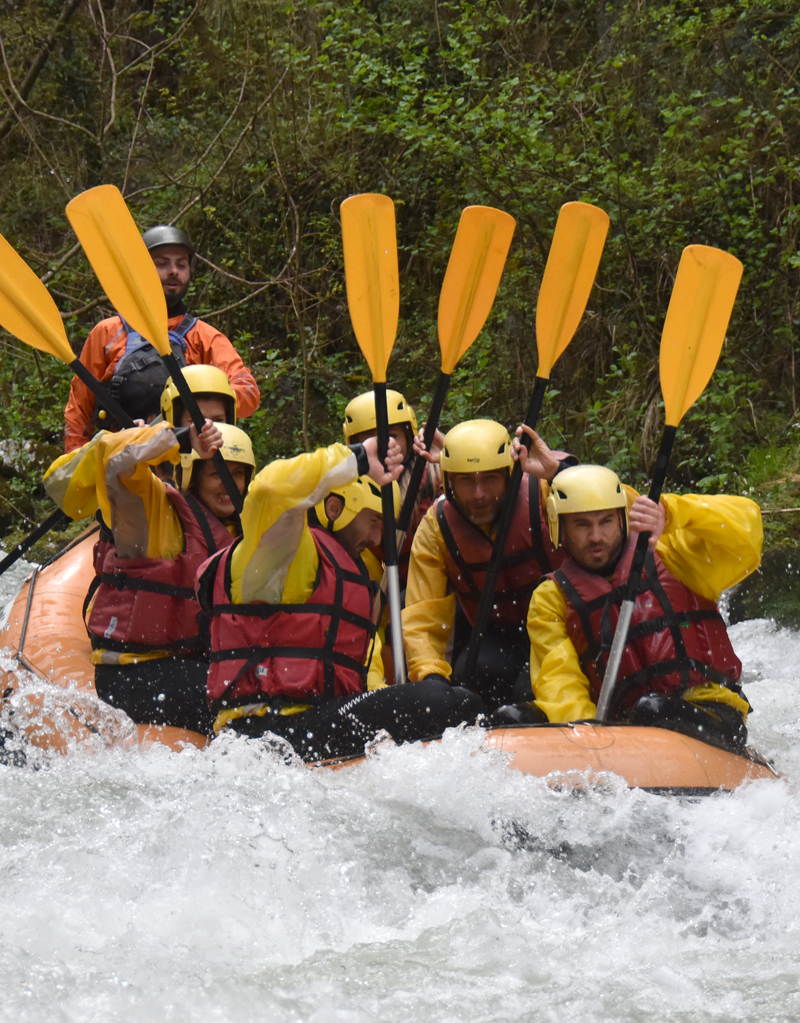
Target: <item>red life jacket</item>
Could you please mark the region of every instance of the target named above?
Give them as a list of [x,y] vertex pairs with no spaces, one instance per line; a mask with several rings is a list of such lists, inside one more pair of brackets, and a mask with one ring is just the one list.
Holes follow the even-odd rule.
[[[553,548],[545,514],[541,507],[538,479],[528,474],[528,486],[521,486],[497,581],[490,623],[497,625],[518,627],[525,623],[533,589],[542,575],[553,571],[564,560],[564,553]],[[437,521],[445,543],[448,578],[470,623],[474,624],[482,590],[492,553],[492,541],[481,529],[466,518],[455,503],[444,494],[435,501]]]
[[198,574],[198,600],[211,618],[211,665],[208,678],[208,696],[214,710],[282,699],[298,702],[316,703],[365,691],[370,649],[377,629],[372,619],[373,603],[378,588],[361,559],[354,560],[331,534],[319,527],[310,528],[320,560],[316,585],[306,604],[231,603],[231,556],[236,545],[210,559]]
[[[623,653],[616,688],[615,707],[617,720],[642,696],[649,693],[679,693],[693,686],[716,682],[740,694],[741,663],[736,655],[716,604],[700,596],[671,574],[658,555],[648,551]],[[567,632],[579,656],[582,669],[591,684],[591,699],[597,703],[637,538],[632,535],[610,581],[599,574],[587,572],[568,557],[550,577],[561,587],[567,602]]]
[[87,624],[93,647],[123,653],[141,653],[162,649],[179,656],[203,656],[207,640],[200,630],[198,605],[194,588],[195,575],[200,565],[213,553],[230,545],[233,539],[223,524],[191,495],[169,486],[167,493],[179,517],[184,534],[184,549],[175,559],[137,558],[121,558],[113,545],[99,540],[96,555],[104,552],[101,570],[87,596],[84,615],[94,594],[94,598]]
[[[109,551],[114,549],[114,543],[113,534],[105,522],[99,509],[96,514],[96,518],[99,525],[99,534],[93,549],[93,566],[97,577],[102,576],[104,561]],[[86,604],[90,600],[96,588],[96,585],[90,592]]]

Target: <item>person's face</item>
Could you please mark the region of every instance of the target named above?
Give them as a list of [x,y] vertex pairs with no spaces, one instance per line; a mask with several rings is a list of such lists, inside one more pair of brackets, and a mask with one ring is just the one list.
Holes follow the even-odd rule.
[[599,511],[568,513],[561,516],[561,534],[562,544],[568,553],[578,565],[589,571],[601,574],[611,567],[616,561],[621,551],[623,543],[623,531],[620,509],[613,508]]
[[[235,509],[217,469],[209,459],[195,463],[193,470],[192,491],[197,500],[219,519],[225,521],[234,515]],[[225,462],[241,495],[244,493],[246,481],[247,467],[241,463]]]
[[[389,436],[395,440],[401,450],[404,462],[409,452],[409,441],[408,432],[403,424],[389,425]],[[371,430],[362,432],[353,436],[350,442],[357,443],[363,443],[366,439],[377,436],[377,430]]]
[[[222,423],[226,422],[226,406],[222,399],[214,397],[198,397],[197,400],[198,407],[204,419],[209,419],[216,423]],[[184,409],[182,412],[178,426],[185,427],[191,426],[193,422],[189,411]]]
[[191,275],[191,267],[188,252],[180,246],[170,245],[158,246],[151,254],[161,282],[168,306],[177,304],[185,295],[189,286]]
[[381,542],[383,534],[383,518],[381,514],[371,509],[362,509],[348,525],[335,532],[335,536],[352,558],[356,559],[366,548],[378,546]]
[[474,524],[480,526],[491,525],[497,516],[506,491],[508,475],[505,469],[471,473],[449,473],[448,478],[453,497],[464,515]]

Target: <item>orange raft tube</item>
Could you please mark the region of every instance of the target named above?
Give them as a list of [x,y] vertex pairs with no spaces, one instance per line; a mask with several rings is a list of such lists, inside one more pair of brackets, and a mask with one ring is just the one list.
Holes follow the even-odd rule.
[[[0,633],[0,680],[3,694],[13,708],[14,722],[33,745],[64,753],[100,735],[106,744],[136,745],[134,729],[104,736],[104,714],[120,715],[94,698],[94,670],[90,660],[91,649],[82,618],[83,602],[94,573],[92,555],[97,529],[90,529],[43,568],[33,571],[13,602]],[[509,768],[540,777],[589,777],[610,771],[624,779],[630,787],[687,795],[732,789],[750,780],[777,777],[776,772],[752,749],[739,755],[665,729],[620,725],[576,724],[518,726],[487,730],[485,745],[509,754]],[[202,748],[209,741],[199,734],[175,728],[138,725],[138,744],[162,743],[176,750],[186,743]],[[341,766],[364,759],[359,757],[327,762],[325,766]]]

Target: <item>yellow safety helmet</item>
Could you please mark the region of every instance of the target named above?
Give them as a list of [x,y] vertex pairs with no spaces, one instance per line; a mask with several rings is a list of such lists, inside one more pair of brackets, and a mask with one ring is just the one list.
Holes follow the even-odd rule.
[[616,473],[606,467],[592,464],[582,464],[570,467],[558,473],[551,485],[551,490],[547,500],[547,511],[550,534],[553,545],[558,548],[560,541],[560,515],[569,513],[598,511],[615,508],[624,509],[624,534],[627,535],[628,521],[627,496]]
[[[381,488],[368,475],[362,475],[351,483],[332,489],[316,507],[316,514],[323,527],[334,533],[351,523],[358,513],[367,508],[381,514],[383,510]],[[325,512],[325,502],[332,493],[340,497],[344,502],[344,507],[339,517],[331,522]],[[398,484],[394,481],[393,488],[395,517],[400,513],[400,490]]]
[[463,422],[455,426],[445,436],[440,465],[445,485],[448,473],[473,473],[512,468],[511,447],[511,439],[507,429],[502,424],[486,419],[477,419]]
[[[352,437],[365,432],[376,430],[377,426],[374,393],[373,391],[368,391],[351,400],[346,407],[343,428],[345,443],[350,444]],[[414,411],[400,392],[387,389],[386,395],[389,425],[408,424],[412,433],[411,442],[418,431],[417,420]]]
[[[190,390],[196,397],[209,396],[219,397],[224,403],[226,410],[226,424],[235,425],[237,417],[237,406],[235,394],[226,374],[218,367],[202,364],[186,366],[183,370],[183,375]],[[183,404],[177,387],[170,376],[161,395],[161,409],[165,420],[175,426],[175,403],[182,410]]]
[[[234,463],[240,463],[249,468],[246,478],[245,493],[255,471],[256,465],[251,441],[248,435],[241,429],[228,423],[218,423],[217,425],[223,437],[223,445],[221,451],[224,461]],[[176,470],[176,481],[183,492],[189,490],[194,466],[201,458],[193,449],[190,453],[180,454],[180,463]]]

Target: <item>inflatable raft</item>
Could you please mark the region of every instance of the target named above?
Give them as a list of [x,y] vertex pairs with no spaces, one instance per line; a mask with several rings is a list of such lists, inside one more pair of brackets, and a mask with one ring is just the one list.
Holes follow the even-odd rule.
[[[185,742],[201,748],[209,742],[204,736],[176,728],[134,725],[125,716],[101,703],[94,695],[94,670],[90,660],[91,649],[82,618],[83,602],[93,575],[92,553],[97,527],[86,532],[44,567],[34,570],[6,612],[0,633],[0,677],[4,702],[13,712],[14,727],[34,746],[66,753],[84,743],[101,741],[107,745],[145,745],[157,742],[179,750]],[[488,729],[484,745],[508,754],[509,768],[540,777],[589,779],[604,772],[613,772],[634,787],[660,792],[692,795],[732,789],[750,780],[778,777],[773,769],[752,749],[737,754],[662,728],[582,723],[570,725],[535,725]],[[359,757],[328,762],[323,766],[338,767],[364,759]]]

